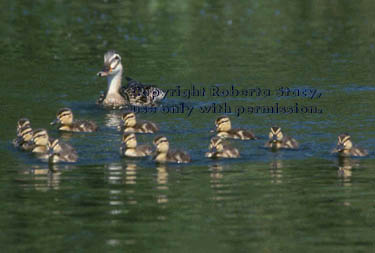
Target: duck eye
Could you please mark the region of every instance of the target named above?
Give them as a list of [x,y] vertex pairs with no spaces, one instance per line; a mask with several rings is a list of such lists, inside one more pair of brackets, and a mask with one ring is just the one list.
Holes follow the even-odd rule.
[[113,59],[119,60],[120,59],[119,56],[115,56],[115,58]]

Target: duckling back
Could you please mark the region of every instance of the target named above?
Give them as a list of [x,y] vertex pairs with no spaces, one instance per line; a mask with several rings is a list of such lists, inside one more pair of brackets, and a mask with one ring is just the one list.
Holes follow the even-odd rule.
[[123,132],[132,133],[154,133],[158,131],[159,131],[159,129],[155,123],[148,121],[138,121],[134,112],[128,112],[123,114],[122,118],[123,122]]
[[257,138],[251,130],[241,129],[232,129],[231,124],[231,122],[228,116],[222,116],[218,118],[217,118],[215,122],[216,129],[217,133],[217,136],[221,138],[228,138],[246,140],[253,140]]
[[165,136],[160,136],[155,138],[153,142],[156,148],[155,154],[153,159],[157,162],[163,163],[168,162],[183,163],[187,163],[191,162],[191,158],[190,157],[186,152],[180,151],[170,151],[169,148],[169,142]]
[[240,155],[238,149],[233,147],[227,143],[226,142],[225,144],[223,139],[219,137],[213,137],[210,141],[209,150],[210,151],[205,154],[206,157],[211,158],[238,158]]
[[93,132],[97,131],[98,127],[93,121],[84,120],[80,120],[78,121],[74,121],[72,125],[72,131],[77,132]]
[[68,162],[75,162],[78,160],[78,156],[74,148],[70,145],[66,143],[60,142],[60,140],[58,139],[54,139],[51,144],[51,148],[52,152],[49,157],[49,163]]

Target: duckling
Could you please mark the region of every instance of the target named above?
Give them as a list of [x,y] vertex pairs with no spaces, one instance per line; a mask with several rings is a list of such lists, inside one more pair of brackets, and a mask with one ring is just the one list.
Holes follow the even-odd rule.
[[13,140],[13,143],[15,147],[25,151],[30,151],[34,148],[34,144],[32,140],[33,135],[33,131],[29,124],[25,126],[19,130],[19,136]]
[[144,106],[154,106],[164,98],[165,92],[160,89],[150,85],[146,85],[134,80],[130,77],[126,77],[128,83],[127,87],[121,85],[123,68],[121,61],[121,57],[116,51],[110,50],[104,54],[104,69],[96,74],[100,77],[107,77],[108,88],[106,94],[102,94],[97,101],[97,103],[102,105],[116,108],[117,107],[121,107],[125,105]]
[[63,143],[58,139],[56,139],[52,141],[50,149],[51,151],[49,157],[49,163],[68,162],[75,162],[78,160],[78,156],[74,148],[68,144],[67,143]]
[[233,147],[228,144],[224,144],[222,138],[216,136],[211,139],[210,143],[209,148],[210,151],[205,154],[206,157],[213,158],[238,158],[240,155],[238,149],[237,149]]
[[126,157],[144,157],[152,154],[152,150],[151,146],[147,145],[143,145],[137,146],[137,142],[136,137],[134,133],[124,133],[122,139],[122,145],[120,148],[120,154]]
[[338,153],[338,156],[343,157],[352,157],[350,156],[357,157],[363,157],[368,155],[368,151],[354,146],[351,140],[351,136],[349,134],[345,133],[338,136],[338,142],[336,148],[331,152],[334,153]]
[[228,116],[222,116],[218,118],[217,118],[215,122],[217,134],[218,137],[224,138],[228,138],[246,140],[252,140],[257,139],[255,135],[250,130],[240,129],[232,129],[231,126],[231,122]]
[[186,153],[182,151],[170,151],[169,148],[169,143],[166,137],[162,136],[158,136],[160,137],[155,138],[153,142],[154,146],[155,145],[156,149],[154,157],[153,156],[154,161],[161,163],[169,162],[182,163],[189,163],[191,160],[190,156]]
[[155,123],[148,121],[141,121],[137,122],[135,113],[133,112],[128,112],[123,114],[122,118],[123,122],[123,126],[121,127],[120,125],[119,129],[125,129],[122,131],[126,132],[141,133],[154,133],[158,131],[159,129]]
[[288,136],[285,136],[282,132],[280,127],[274,126],[273,128],[272,126],[269,135],[269,140],[265,145],[266,148],[279,149],[297,149],[299,146],[298,142],[293,138]]
[[98,128],[96,124],[92,121],[85,120],[81,120],[77,121],[73,120],[73,114],[70,108],[61,108],[57,113],[57,119],[50,123],[52,125],[59,123],[59,127],[57,128],[61,131],[80,132],[93,132],[97,130]]
[[21,136],[20,131],[20,130],[24,128],[29,127],[31,128],[31,124],[28,118],[20,118],[22,119],[18,120],[17,125],[17,136]]
[[34,131],[33,134],[32,140],[34,144],[32,151],[38,158],[42,160],[47,161],[49,157],[50,145],[50,140],[47,131],[44,129],[38,129]]

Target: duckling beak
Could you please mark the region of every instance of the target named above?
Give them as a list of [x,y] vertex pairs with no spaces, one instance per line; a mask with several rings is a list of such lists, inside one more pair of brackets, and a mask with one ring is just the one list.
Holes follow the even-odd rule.
[[49,125],[54,125],[61,122],[60,121],[58,118],[53,121],[49,123],[51,124]]
[[338,152],[340,152],[344,150],[344,145],[340,144],[336,146],[338,147],[336,148]]

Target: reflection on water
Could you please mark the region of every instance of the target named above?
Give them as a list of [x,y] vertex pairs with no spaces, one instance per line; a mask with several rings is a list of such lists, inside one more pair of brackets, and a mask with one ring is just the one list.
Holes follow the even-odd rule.
[[210,165],[209,169],[210,173],[210,185],[211,187],[214,191],[214,196],[211,198],[216,201],[221,201],[226,199],[226,194],[230,193],[230,190],[227,189],[222,181],[224,177],[223,170],[224,170],[223,166],[219,163],[214,164]]
[[160,204],[164,204],[168,202],[168,197],[167,193],[169,189],[168,184],[168,173],[167,168],[165,164],[158,164],[156,170],[157,168],[157,177],[156,179],[157,183],[157,187],[156,187],[158,191],[157,198],[157,203]]
[[120,113],[115,111],[108,112],[110,113],[105,114],[105,126],[114,128],[113,127],[117,128],[121,123],[122,122]]
[[279,158],[274,156],[270,164],[271,184],[272,183],[278,184],[282,183],[282,176],[283,170],[282,172],[283,165],[283,161]]
[[54,170],[52,170],[45,166],[33,165],[30,169],[24,170],[23,169],[20,173],[24,175],[32,175],[31,179],[33,180],[32,184],[36,190],[41,191],[47,191],[52,189],[55,190],[59,190],[59,187],[61,179],[61,172]]
[[137,166],[135,163],[126,163],[125,166],[125,184],[136,184],[137,174],[137,170],[136,172]]
[[[206,251],[223,252],[238,251],[249,252],[256,251],[279,252],[321,251],[366,252],[373,250],[374,156],[358,159],[333,160],[327,149],[340,132],[350,131],[364,148],[374,150],[373,113],[375,94],[372,89],[375,78],[375,46],[372,32],[375,21],[373,1],[288,1],[284,0],[246,1],[203,0],[105,1],[26,1],[15,0],[1,6],[0,71],[3,85],[0,100],[2,114],[1,141],[0,200],[3,205],[0,211],[0,243],[4,252],[29,251],[42,252],[49,247],[58,251],[86,251],[175,252]],[[185,147],[197,157],[203,156],[197,153],[204,149],[208,130],[219,115],[215,113],[201,113],[199,105],[228,103],[232,108],[233,125],[252,128],[262,138],[266,137],[270,125],[281,125],[307,147],[300,152],[277,152],[281,155],[273,157],[265,150],[258,148],[266,139],[238,144],[254,156],[244,157],[235,161],[196,161],[183,167],[182,173],[176,174],[173,166],[148,166],[148,161],[132,161],[121,159],[118,153],[120,134],[113,131],[121,122],[121,112],[99,108],[94,104],[101,90],[106,89],[106,81],[94,75],[103,65],[103,53],[109,49],[116,49],[122,57],[125,75],[167,89],[180,85],[182,90],[193,85],[208,87],[218,84],[224,90],[234,84],[238,88],[264,87],[268,89],[314,87],[323,93],[322,98],[222,96],[167,97],[166,104],[190,103],[194,105],[193,114],[144,114],[145,118],[159,122],[161,130],[176,146]],[[68,170],[58,165],[49,170],[47,165],[31,166],[38,161],[7,146],[14,137],[15,122],[22,116],[30,118],[34,128],[47,127],[52,115],[61,107],[69,107],[104,126],[95,134],[61,133],[61,138],[70,140],[80,155],[80,161]],[[271,105],[275,103],[317,106],[324,109],[323,114],[251,114],[246,112],[236,116],[236,108]],[[62,217],[51,216],[51,210],[62,210]],[[141,138],[148,142],[155,137],[148,135]],[[336,203],[352,204],[350,208]],[[359,160],[366,169],[358,168]]]
[[[113,215],[117,215],[122,214],[122,210],[124,202],[121,200],[122,196],[122,190],[114,189],[110,188],[112,189],[109,189],[109,204],[111,207],[110,214]],[[112,163],[108,165],[108,181],[110,185],[121,185],[123,182],[123,169],[121,165],[117,163]],[[115,220],[113,220],[114,223],[118,222]]]
[[351,180],[352,178],[352,171],[353,167],[359,167],[359,161],[357,160],[355,160],[349,157],[339,157],[338,160],[338,176],[341,180],[343,186],[352,186]]

